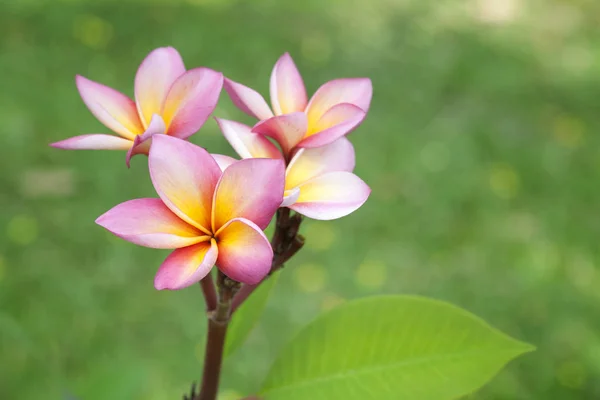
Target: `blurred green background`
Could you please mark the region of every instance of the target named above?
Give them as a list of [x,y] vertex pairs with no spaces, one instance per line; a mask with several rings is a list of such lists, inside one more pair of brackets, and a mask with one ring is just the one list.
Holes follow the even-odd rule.
[[[366,122],[350,136],[357,149],[357,172],[374,190],[368,203],[354,215],[332,222],[306,222],[307,247],[288,265],[264,315],[245,347],[225,362],[223,398],[234,399],[257,389],[277,350],[302,326],[318,313],[348,299],[376,293],[413,293],[446,300],[468,309],[514,337],[535,344],[539,349],[510,364],[494,381],[470,399],[600,399],[600,213],[598,209],[600,170],[600,100],[600,3],[596,0],[415,0],[283,1],[191,0],[186,2],[4,1],[0,3],[0,359],[0,399],[64,399],[67,392],[82,400],[119,399],[161,400],[179,398],[200,375],[205,326],[201,292],[195,287],[180,292],[156,292],[152,284],[154,273],[168,252],[137,247],[115,238],[93,223],[96,217],[118,203],[133,198],[154,196],[143,157],[136,157],[128,171],[121,152],[66,152],[48,148],[47,143],[79,134],[108,131],[87,111],[73,85],[76,73],[132,94],[136,67],[151,49],[168,44],[178,48],[188,66],[209,66],[266,94],[271,67],[283,52],[291,51],[311,94],[321,83],[337,77],[366,76],[373,78],[375,97]],[[192,140],[216,152],[234,155],[211,119]],[[251,123],[223,94],[215,115]]]

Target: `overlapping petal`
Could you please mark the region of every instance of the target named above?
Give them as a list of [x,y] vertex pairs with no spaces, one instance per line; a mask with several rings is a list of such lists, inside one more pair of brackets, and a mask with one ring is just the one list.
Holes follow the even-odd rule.
[[218,154],[210,154],[217,163],[221,171],[223,171],[232,164],[236,162],[237,160],[229,156]]
[[[297,187],[293,187],[293,188],[285,190],[283,200],[280,206],[281,207],[288,207],[295,203],[297,200],[300,194],[300,189]],[[287,185],[287,180],[286,182],[286,187]]]
[[182,220],[166,207],[160,199],[145,198],[132,200],[117,205],[97,219],[96,223],[118,236],[128,241],[142,246],[154,248],[171,249],[189,246],[210,239],[202,232]]
[[136,136],[136,137],[126,156],[126,164],[129,168],[131,156],[132,157],[137,154],[148,154],[149,152],[151,141],[152,136],[159,134],[164,134],[166,130],[166,127],[162,118],[158,114],[153,114],[150,124],[144,133],[141,135]]
[[268,158],[279,159],[283,158],[282,154],[272,142],[262,135],[252,132],[250,127],[241,123],[233,121],[215,118],[224,136],[241,158]]
[[212,240],[194,245],[175,250],[168,256],[160,267],[155,277],[154,284],[156,289],[160,290],[164,289],[175,290],[182,289],[198,282],[206,276],[210,272],[216,261],[219,253],[215,240]]
[[355,166],[355,154],[353,146],[348,139],[343,137],[333,142],[320,148],[300,149],[294,156],[287,167],[286,174],[286,190],[289,190],[302,184],[315,177],[328,172],[341,171],[352,172]]
[[168,128],[167,132],[169,135],[185,139],[197,132],[214,110],[218,101],[223,84],[223,74],[207,68],[196,68],[186,72],[177,79],[173,84],[167,95],[162,112],[163,118]]
[[137,72],[135,79],[135,95],[138,111],[145,128],[148,127],[153,114],[160,114],[162,110],[164,102],[171,87],[178,77],[185,73],[185,67],[182,59],[177,50],[171,47],[164,47],[153,50],[142,62]]
[[347,134],[360,125],[366,116],[366,112],[360,108],[352,104],[347,103],[343,103],[335,106],[325,113],[315,125],[311,126],[307,135],[298,145],[298,147],[314,148],[326,145]]
[[303,111],[307,104],[307,99],[306,90],[301,76],[289,53],[285,53],[276,63],[272,72],[270,80],[270,92],[273,109],[276,115],[286,114]]
[[62,149],[75,150],[75,149],[80,150],[126,150],[132,147],[133,141],[116,136],[101,134],[88,134],[74,137],[50,144],[53,147]]
[[300,194],[296,202],[290,208],[310,218],[321,220],[329,220],[339,218],[349,214],[359,208],[367,199],[371,191],[365,182],[352,173],[343,171],[339,172],[331,172],[320,175],[310,180],[299,186]]
[[223,173],[217,185],[213,202],[214,206],[212,212],[212,226],[214,233],[229,221],[235,218],[245,218],[253,222],[262,229],[266,228],[282,201],[283,197],[285,174],[283,160],[264,159],[247,159],[239,161],[229,166]]
[[237,281],[248,284],[255,284],[259,282],[267,275],[270,270],[273,256],[273,251],[267,238],[259,227],[249,220],[242,218],[237,218],[230,221],[220,229],[217,236],[219,251],[217,262],[218,268],[230,278]]
[[149,157],[149,168],[152,182],[158,194],[165,204],[179,217],[202,231],[209,233],[211,225],[211,211],[213,194],[221,173],[219,166],[206,150],[186,141],[165,135],[154,135]]
[[273,113],[264,99],[258,92],[248,87],[229,79],[224,79],[224,87],[235,106],[245,113],[255,118],[262,120],[273,117]]
[[143,132],[144,128],[140,122],[136,109],[136,105],[130,98],[119,92],[111,88],[78,75],[76,78],[76,84],[83,101],[95,117],[107,127],[118,134],[126,138],[133,140],[136,134]]
[[345,78],[330,81],[321,86],[315,93],[311,99],[306,109],[309,123],[310,126],[316,125],[326,112],[333,107],[342,103],[350,103],[360,108],[366,113],[369,108],[372,96],[372,85],[370,79],[366,78]]
[[280,145],[284,154],[288,154],[302,139],[305,135],[307,131],[307,121],[306,114],[302,112],[294,112],[294,113],[277,116],[260,122],[252,128],[252,132],[268,136],[276,140]]

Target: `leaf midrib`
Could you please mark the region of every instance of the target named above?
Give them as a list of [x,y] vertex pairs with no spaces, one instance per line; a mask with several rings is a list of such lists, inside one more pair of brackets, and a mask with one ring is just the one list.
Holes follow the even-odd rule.
[[305,380],[300,382],[265,390],[261,393],[265,394],[294,389],[315,385],[325,382],[344,379],[372,373],[387,369],[398,368],[413,366],[417,364],[423,364],[432,361],[449,359],[457,357],[474,358],[485,356],[489,356],[492,354],[499,355],[510,354],[514,357],[530,350],[525,347],[519,348],[515,348],[499,351],[487,352],[482,355],[481,350],[464,352],[448,353],[443,355],[422,357],[399,361],[378,366],[373,366],[365,368],[355,368],[322,377]]

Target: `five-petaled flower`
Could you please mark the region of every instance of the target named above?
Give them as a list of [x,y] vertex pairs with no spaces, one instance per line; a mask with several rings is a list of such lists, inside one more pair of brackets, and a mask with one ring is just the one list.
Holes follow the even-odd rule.
[[[290,208],[297,212],[313,219],[328,220],[339,218],[349,214],[359,208],[367,199],[371,191],[369,187],[358,177],[352,173],[355,165],[355,155],[353,146],[347,138],[341,137],[332,142],[319,148],[301,148],[296,151],[288,164],[286,171],[284,200],[282,206]],[[249,126],[233,121],[216,119],[224,135],[241,158],[252,158],[257,157],[277,159],[283,159],[282,155],[275,145],[262,135],[253,132]]]
[[223,85],[223,74],[207,68],[196,68],[186,71],[182,58],[176,50],[170,47],[154,49],[144,60],[137,71],[134,84],[135,102],[125,95],[113,89],[80,76],[76,76],[76,84],[84,102],[91,112],[107,127],[120,136],[93,134],[78,136],[51,144],[55,147],[65,149],[92,149],[129,150],[126,158],[127,166],[132,155],[141,153],[148,154],[151,136],[158,134],[165,134],[183,139],[187,138],[200,129],[215,108]]
[[225,79],[224,87],[235,105],[243,111],[261,121],[252,128],[253,132],[271,137],[278,142],[286,158],[290,158],[293,150],[297,147],[304,148],[313,148],[326,145],[345,135],[357,127],[363,121],[369,108],[372,95],[372,84],[369,78],[349,78],[332,80],[322,85],[308,102],[305,87],[301,76],[289,54],[285,53],[275,65],[270,80],[270,94],[273,110],[271,110],[262,96],[254,90],[231,80]]
[[285,163],[281,160],[265,159],[250,159],[234,161],[227,157],[220,157],[226,163],[219,165],[211,155],[202,148],[180,139],[160,135],[154,138],[149,154],[149,169],[152,182],[160,198],[148,198],[131,200],[118,205],[97,219],[97,223],[121,238],[136,244],[153,248],[175,249],[164,261],[155,278],[155,288],[160,289],[180,289],[196,283],[208,274],[214,264],[232,280],[255,285],[267,275],[271,267],[273,252],[269,242],[262,230],[267,226],[283,199]]

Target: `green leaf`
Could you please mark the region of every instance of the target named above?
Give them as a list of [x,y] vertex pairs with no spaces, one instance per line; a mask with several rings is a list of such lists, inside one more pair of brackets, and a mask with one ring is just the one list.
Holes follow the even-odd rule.
[[234,314],[227,331],[226,341],[224,355],[226,357],[230,355],[242,345],[262,314],[270,294],[278,278],[279,273],[274,273],[254,291],[250,297],[246,300]]
[[374,399],[381,400],[449,400],[471,393],[486,383],[509,361],[519,355],[534,349],[531,345],[517,341],[495,329],[479,318],[453,305],[435,300],[410,296],[378,296],[346,303],[321,316],[304,329],[284,349],[275,362],[262,389],[265,400],[329,400],[333,399],[356,400]]

